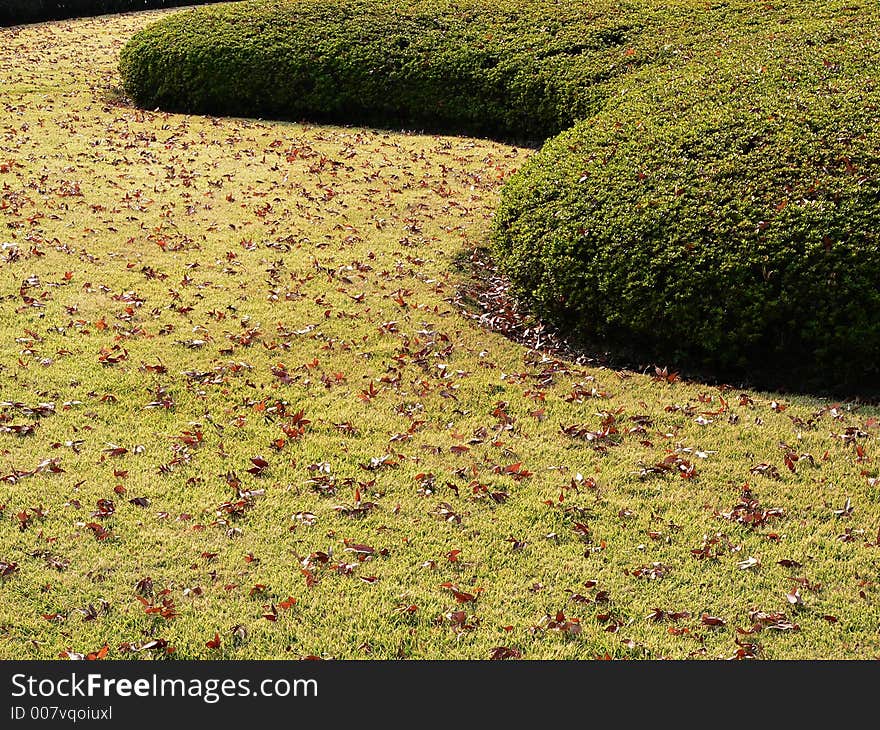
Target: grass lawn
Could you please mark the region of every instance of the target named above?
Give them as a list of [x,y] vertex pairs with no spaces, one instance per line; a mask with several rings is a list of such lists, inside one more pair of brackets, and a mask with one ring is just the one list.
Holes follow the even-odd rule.
[[476,272],[460,263],[486,244],[500,185],[531,151],[482,140],[153,113],[132,108],[118,93],[117,54],[129,36],[162,12],[0,29],[0,246],[0,658],[42,658],[97,653],[112,658],[595,658],[870,658],[880,654],[878,409],[584,366],[530,349],[480,327],[461,307]]

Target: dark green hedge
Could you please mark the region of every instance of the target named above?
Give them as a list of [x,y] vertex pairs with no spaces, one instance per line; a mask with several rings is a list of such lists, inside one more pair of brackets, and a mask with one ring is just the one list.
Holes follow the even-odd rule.
[[578,337],[631,361],[664,363],[729,380],[742,379],[761,386],[876,395],[880,392],[880,17],[874,2],[779,2],[758,12],[760,24],[744,31],[743,19],[755,14],[746,4],[730,3],[688,23],[694,38],[686,51],[628,77],[626,96],[612,97],[601,112],[547,143],[505,187],[495,229],[496,251],[519,291],[538,311]]
[[321,120],[533,139],[555,136],[505,186],[494,232],[495,252],[522,297],[579,339],[640,363],[654,361],[727,379],[744,378],[758,385],[880,393],[880,210],[878,97],[880,18],[875,0],[732,0],[710,3],[700,0],[507,0],[497,3],[480,0],[274,0],[208,8],[169,17],[137,34],[122,52],[121,69],[126,90],[142,105],[191,112]]
[[319,120],[542,140],[598,109],[611,79],[644,60],[643,56],[622,54],[646,32],[640,20],[608,0],[586,4],[581,0],[458,2],[446,0],[296,0],[292,2],[251,2],[175,15],[135,35],[121,54],[121,70],[126,89],[142,106],[203,113]]
[[44,21],[150,9],[175,7],[185,5],[198,5],[218,1],[216,0],[0,0],[0,26],[6,26]]

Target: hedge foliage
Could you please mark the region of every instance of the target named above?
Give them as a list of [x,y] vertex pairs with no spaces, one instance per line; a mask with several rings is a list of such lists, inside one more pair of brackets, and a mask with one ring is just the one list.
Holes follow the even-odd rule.
[[216,0],[0,0],[0,26],[5,26],[69,18],[160,8],[167,8],[185,5],[197,5],[218,1]]
[[495,252],[523,298],[580,339],[637,362],[655,361],[728,379],[745,378],[757,385],[880,393],[880,112],[880,15],[873,0],[733,0],[711,3],[700,0],[501,0],[400,0],[273,0],[219,6],[171,16],[137,34],[122,52],[121,69],[126,89],[142,105],[180,111],[334,121],[549,141],[505,185],[494,231]]
[[612,96],[601,112],[547,143],[504,188],[494,236],[500,259],[520,292],[542,313],[587,341],[639,362],[648,359],[731,380],[744,379],[761,386],[877,395],[880,391],[880,17],[875,3],[813,1],[777,2],[758,11],[759,23],[747,28],[745,20],[756,15],[755,4],[730,2],[691,20],[692,39],[668,35],[670,56],[626,78],[626,95]]
[[202,113],[317,120],[542,140],[599,109],[610,79],[642,60],[633,56],[622,62],[622,49],[644,31],[612,0],[585,3],[581,0],[500,1],[408,0],[391,4],[385,0],[276,0],[223,6],[172,16],[134,36],[121,55],[121,70],[127,91],[143,106]]

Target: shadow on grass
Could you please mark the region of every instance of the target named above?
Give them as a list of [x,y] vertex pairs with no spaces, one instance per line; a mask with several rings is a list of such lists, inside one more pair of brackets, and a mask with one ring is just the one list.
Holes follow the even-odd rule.
[[660,364],[646,361],[635,350],[607,349],[600,343],[578,341],[569,337],[562,326],[541,320],[530,308],[528,303],[515,295],[510,281],[500,270],[488,246],[479,246],[472,249],[462,249],[453,257],[453,266],[461,281],[452,302],[464,316],[486,329],[500,334],[512,341],[553,358],[568,360],[583,365],[638,373],[671,382],[688,381],[732,391],[753,390],[819,399],[829,399],[871,406],[880,406],[880,393],[854,393],[830,388],[820,391],[805,391],[785,386],[783,372],[777,376],[775,387],[768,387],[766,383],[754,383],[746,377],[726,379],[710,371],[689,368],[675,363]]

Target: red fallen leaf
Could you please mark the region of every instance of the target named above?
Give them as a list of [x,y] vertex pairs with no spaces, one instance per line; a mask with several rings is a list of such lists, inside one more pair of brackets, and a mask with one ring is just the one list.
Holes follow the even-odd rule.
[[473,594],[461,591],[454,585],[448,582],[447,582],[440,585],[440,587],[450,590],[458,603],[464,603],[476,601],[478,595],[484,590],[481,588],[476,588]]
[[582,633],[582,628],[579,618],[570,617],[566,617],[563,611],[559,610],[554,617],[548,614],[543,617],[533,629],[542,629],[564,633],[574,636]]
[[87,528],[93,531],[95,537],[98,541],[102,541],[107,539],[112,535],[111,531],[96,523],[93,522],[85,524]]
[[464,611],[450,611],[440,618],[444,618],[452,624],[461,628],[465,628],[465,624],[467,623],[467,613]]
[[767,612],[759,610],[754,610],[749,612],[749,618],[753,623],[751,629],[736,629],[737,633],[744,634],[757,633],[764,629],[774,630],[784,632],[790,631],[795,632],[800,631],[800,626],[788,620],[786,614],[782,612]]
[[304,410],[302,408],[290,418],[292,425],[299,426],[304,426],[310,424],[311,422],[310,420],[305,418]]
[[649,620],[652,620],[656,622],[661,622],[666,620],[677,621],[684,619],[690,618],[691,614],[687,611],[667,611],[660,608],[653,608],[651,612],[645,617]]
[[305,578],[307,587],[311,588],[318,582],[311,570],[305,569],[301,569],[300,572]]
[[251,468],[247,469],[247,472],[255,476],[260,476],[268,468],[269,464],[263,457],[258,456],[256,457],[251,457],[250,460],[253,465]]
[[364,544],[355,543],[348,540],[344,540],[345,546],[346,544],[345,550],[349,552],[354,552],[359,558],[364,557],[370,557],[375,556],[377,552],[381,554],[382,551],[377,551],[374,547]]
[[781,478],[777,468],[771,464],[764,462],[762,462],[750,468],[750,473],[769,477],[769,478],[777,480]]
[[32,516],[25,510],[24,510],[16,514],[16,519],[18,520],[20,532],[26,530],[30,525],[32,521]]
[[19,567],[17,563],[10,561],[0,560],[0,577],[5,577],[10,575],[18,571]]
[[368,389],[362,390],[358,395],[359,399],[365,402],[369,402],[379,394],[379,391],[375,389],[375,384],[371,381],[369,385]]
[[100,660],[104,659],[107,655],[109,651],[109,647],[106,643],[105,645],[95,652],[91,652],[86,655],[84,659],[91,661]]
[[679,374],[676,372],[669,373],[667,366],[661,369],[655,365],[655,375],[651,377],[653,381],[666,382],[664,383],[672,384],[678,382],[680,378]]
[[153,603],[145,597],[139,595],[135,598],[143,605],[145,613],[149,615],[158,615],[167,620],[175,619],[179,614],[176,611],[173,599],[166,596],[170,592],[167,588],[157,593],[157,597],[161,597],[161,603],[157,605]]
[[453,563],[458,561],[458,556],[463,552],[459,549],[454,549],[446,554],[448,560]]
[[375,583],[375,582],[379,580],[379,576],[358,576],[360,580],[361,580],[369,584]]
[[762,648],[760,644],[739,641],[735,639],[735,643],[739,647],[730,659],[742,660],[758,658]]
[[[111,348],[101,348],[99,352],[98,360],[102,365],[111,366],[128,359],[129,355],[126,349],[119,346],[120,345],[115,345]],[[112,354],[115,352],[119,354]]]
[[320,564],[325,564],[329,563],[331,558],[329,554],[323,551],[315,551],[309,555],[308,560],[302,564],[307,565],[316,562]]
[[289,610],[291,608],[297,603],[297,599],[289,596],[288,598],[283,601],[279,602],[278,606],[285,610]]
[[143,363],[140,368],[145,372],[152,372],[161,375],[167,373],[167,368],[161,361],[154,365]]
[[706,626],[717,627],[726,626],[726,621],[718,617],[712,616],[704,612],[701,617],[701,623]]
[[838,617],[837,617],[833,615],[823,615],[822,618],[827,622],[833,624],[838,622],[839,621]]
[[111,516],[115,513],[115,505],[112,499],[98,499],[96,506],[96,511],[92,513],[92,517],[103,518],[107,518]]
[[803,567],[801,563],[795,560],[789,559],[784,559],[777,561],[777,564],[783,567],[790,568],[798,568]]
[[495,467],[493,470],[494,473],[499,473],[511,476],[513,478],[517,481],[527,478],[533,475],[534,473],[523,467],[522,462],[517,462],[503,467]]
[[491,649],[489,659],[492,660],[520,659],[522,655],[520,651],[514,648],[501,646]]
[[457,602],[462,603],[471,602],[476,600],[478,594],[472,594],[454,589],[451,590]]
[[215,632],[215,635],[213,639],[206,642],[206,647],[212,649],[216,649],[220,648],[221,644],[221,639],[220,641],[219,633]]
[[586,523],[575,522],[572,527],[572,529],[577,536],[584,542],[591,542],[591,531],[588,525],[584,524]]
[[135,591],[142,596],[151,596],[153,593],[153,580],[149,575],[137,581],[135,585]]

